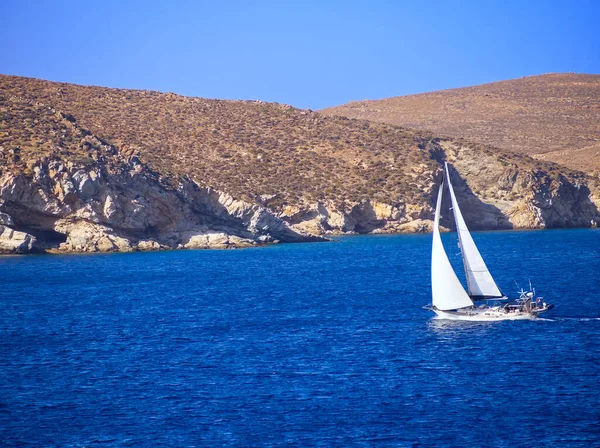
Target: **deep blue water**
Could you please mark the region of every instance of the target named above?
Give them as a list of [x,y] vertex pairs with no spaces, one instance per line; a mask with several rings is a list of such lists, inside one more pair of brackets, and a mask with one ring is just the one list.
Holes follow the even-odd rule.
[[475,240],[504,291],[515,291],[514,279],[525,286],[529,277],[539,293],[556,306],[546,320],[490,323],[442,322],[420,307],[430,302],[429,275],[430,235],[348,237],[334,243],[283,245],[254,249],[224,251],[188,251],[82,256],[0,257],[0,445],[63,446],[514,446],[581,447],[600,445],[600,231],[592,230],[474,233]]

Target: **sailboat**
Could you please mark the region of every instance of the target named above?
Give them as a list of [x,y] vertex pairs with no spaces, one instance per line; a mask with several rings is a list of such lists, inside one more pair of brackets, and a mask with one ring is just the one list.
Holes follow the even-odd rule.
[[530,291],[526,292],[521,289],[519,298],[510,302],[496,284],[470,234],[458,205],[450,179],[447,162],[444,171],[452,206],[453,215],[457,230],[467,285],[467,290],[463,287],[450,262],[441,240],[439,225],[444,185],[444,180],[439,189],[434,219],[431,266],[432,304],[424,308],[434,311],[439,318],[456,320],[487,321],[534,319],[540,314],[554,307],[546,303],[542,297],[535,297],[535,291],[530,287]]

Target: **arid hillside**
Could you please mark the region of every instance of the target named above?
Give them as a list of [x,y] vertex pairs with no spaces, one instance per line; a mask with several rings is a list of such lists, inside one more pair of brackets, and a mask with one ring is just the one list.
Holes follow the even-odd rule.
[[315,241],[314,235],[349,232],[412,232],[430,230],[434,198],[445,161],[450,163],[459,200],[463,204],[466,222],[475,229],[593,226],[600,221],[598,183],[584,174],[550,163],[458,139],[440,138],[428,133],[380,123],[329,116],[274,103],[212,100],[156,92],[79,86],[11,76],[0,76],[0,252],[43,250],[88,251],[133,250],[185,247],[231,247],[279,241]]
[[[401,173],[420,163],[431,164],[430,158],[418,149],[425,142],[426,134],[389,126],[329,117],[285,105],[248,101],[228,101],[186,97],[167,93],[87,87],[0,75],[0,92],[10,99],[27,100],[50,106],[68,115],[74,122],[115,146],[125,155],[139,155],[152,167],[167,176],[189,175],[203,184],[247,200],[262,200],[274,206],[299,203],[305,200],[331,199],[357,201],[375,196],[383,200],[392,200],[400,196],[420,196],[423,189]],[[37,141],[19,142],[23,146],[32,150],[32,157],[43,155],[48,149]],[[10,128],[11,137],[31,133],[29,122],[22,121],[22,129]]]
[[431,131],[436,134],[459,138],[533,156],[541,159],[555,162],[576,169],[591,172],[600,172],[600,75],[566,74],[548,74],[469,87],[378,100],[354,102],[320,111],[327,115],[337,115]]

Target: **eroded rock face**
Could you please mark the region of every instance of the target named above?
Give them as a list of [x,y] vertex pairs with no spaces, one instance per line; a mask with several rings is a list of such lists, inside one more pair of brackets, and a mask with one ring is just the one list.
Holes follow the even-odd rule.
[[19,254],[30,253],[34,248],[36,241],[35,237],[27,233],[14,230],[11,228],[0,224],[0,254]]
[[316,241],[324,239],[292,229],[266,208],[236,200],[230,196],[210,189],[199,187],[193,180],[185,179],[176,188],[163,184],[156,174],[149,171],[137,160],[115,167],[104,164],[100,162],[91,167],[82,167],[57,159],[39,161],[32,169],[32,175],[20,174],[5,174],[0,179],[0,251],[4,253],[25,253],[37,250],[56,252],[100,252],[167,249],[172,248],[219,248],[242,247],[279,241],[287,242]]
[[0,212],[0,225],[10,226],[14,226],[14,223],[12,219],[8,214]]
[[230,226],[241,226],[247,230],[237,235],[243,238],[255,239],[259,242],[272,242],[276,240],[284,242],[298,242],[310,240],[317,240],[308,233],[292,229],[286,222],[266,208],[257,204],[252,204],[238,200],[227,194],[208,188],[200,188],[193,180],[182,185],[181,191],[189,200],[193,211],[200,214],[213,213],[216,219],[221,221],[226,228]]
[[[577,227],[595,227],[600,220],[600,196],[576,176],[567,177],[558,171],[548,171],[540,169],[524,169],[513,163],[504,162],[493,153],[474,152],[469,148],[442,141],[432,156],[439,164],[433,172],[418,172],[414,179],[422,185],[424,196],[415,200],[390,204],[371,200],[339,206],[330,201],[285,208],[279,215],[294,228],[316,234],[429,232],[431,228],[438,187],[442,178],[444,162],[448,162],[453,186],[464,217],[471,230],[522,229]],[[453,228],[448,196],[446,191],[441,224],[448,228]]]
[[[433,212],[429,204],[407,206],[403,203],[389,204],[369,200],[356,203],[345,203],[343,207],[337,206],[331,202],[320,202],[304,207],[288,207],[279,215],[294,228],[307,232],[317,234],[371,233],[401,233],[426,230],[428,226],[421,226],[422,219],[427,218]],[[412,223],[415,225],[406,225]]]
[[478,229],[595,227],[600,217],[598,192],[591,190],[582,180],[593,181],[583,175],[567,177],[557,169],[550,171],[539,169],[522,169],[516,164],[499,161],[493,154],[476,157],[467,149],[448,144],[444,146],[446,159],[451,165],[451,175],[461,209],[470,228]]
[[[443,161],[450,164],[452,182],[466,222],[472,230],[484,229],[570,227],[595,227],[600,220],[598,195],[585,183],[559,173],[520,168],[514,164],[500,163],[494,155],[469,154],[469,149],[442,142],[433,158],[439,162],[436,168],[422,171],[412,170],[413,181],[421,186],[422,196],[410,198],[400,197],[394,204],[374,199],[341,203],[330,200],[284,207],[276,213],[263,204],[240,201],[228,194],[200,186],[201,182],[183,176],[173,186],[133,157],[127,161],[109,147],[93,155],[94,163],[84,166],[55,157],[42,159],[31,165],[29,173],[4,172],[0,177],[0,253],[59,252],[99,252],[172,249],[179,248],[233,248],[280,242],[323,241],[319,235],[353,233],[430,232],[437,189],[443,174]],[[450,211],[442,215],[441,225],[450,227]],[[266,203],[269,197],[261,198],[259,202]]]

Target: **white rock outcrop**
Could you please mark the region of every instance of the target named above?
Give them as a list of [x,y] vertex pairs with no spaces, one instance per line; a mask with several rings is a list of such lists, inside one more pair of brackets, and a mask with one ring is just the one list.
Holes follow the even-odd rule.
[[[39,161],[33,168],[33,175],[5,173],[0,180],[0,253],[25,253],[34,251],[67,252],[100,252],[167,249],[172,248],[219,248],[242,247],[274,242],[324,241],[321,237],[295,230],[265,207],[237,200],[226,194],[201,186],[189,179],[183,179],[176,188],[163,183],[157,175],[150,171],[135,158],[116,166],[103,163],[103,157],[97,157],[98,161],[94,166],[82,167],[56,159]],[[34,229],[37,237],[19,229]]]
[[35,237],[25,232],[17,231],[4,225],[0,225],[0,254],[19,254],[30,253],[33,249],[36,241]]

